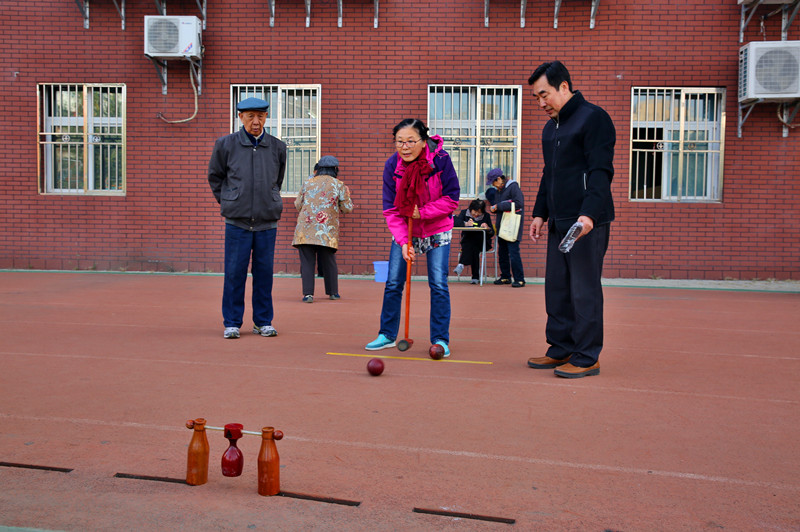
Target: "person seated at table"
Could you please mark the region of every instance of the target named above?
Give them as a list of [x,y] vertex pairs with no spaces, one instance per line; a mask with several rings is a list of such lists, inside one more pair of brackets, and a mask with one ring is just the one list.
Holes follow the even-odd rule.
[[458,264],[454,271],[459,276],[466,265],[471,266],[472,279],[470,284],[478,284],[480,277],[480,252],[491,250],[491,239],[494,234],[491,217],[486,211],[484,201],[476,199],[471,201],[468,208],[459,213],[454,219],[454,227],[479,227],[486,230],[486,250],[483,249],[483,236],[480,231],[461,231],[461,251]]

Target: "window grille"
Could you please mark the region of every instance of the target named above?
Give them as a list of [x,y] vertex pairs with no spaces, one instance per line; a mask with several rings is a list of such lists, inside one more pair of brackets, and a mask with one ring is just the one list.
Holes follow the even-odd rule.
[[694,201],[716,202],[721,200],[724,151],[725,109],[725,88],[639,88],[633,87],[632,94],[629,198],[633,200]]
[[285,86],[281,85],[232,85],[231,90],[231,133],[236,131],[242,127],[235,104],[248,97],[257,97],[265,100],[270,104],[268,116],[265,126],[266,132],[280,139],[287,144],[287,159],[286,174],[282,190],[282,194],[293,195],[298,193],[302,184],[313,172],[313,168],[320,156],[320,85]]
[[38,173],[40,193],[121,195],[125,194],[126,154],[126,86],[121,84],[102,85],[98,84],[39,84],[38,89]]
[[486,189],[485,177],[489,170],[496,167],[502,168],[506,176],[519,180],[520,148],[521,86],[485,86],[429,85],[428,124],[431,134],[439,134],[444,140],[444,148],[450,155],[459,178],[463,197],[476,197]]

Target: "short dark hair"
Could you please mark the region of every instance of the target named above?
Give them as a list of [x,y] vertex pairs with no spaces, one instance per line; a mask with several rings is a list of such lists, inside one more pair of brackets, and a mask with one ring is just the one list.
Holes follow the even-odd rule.
[[403,120],[394,127],[392,131],[393,138],[396,137],[398,131],[407,127],[411,127],[415,129],[419,134],[422,140],[426,140],[429,138],[428,133],[428,129],[422,121],[418,119],[408,118]]
[[480,212],[485,213],[485,202],[479,199],[475,199],[470,202],[468,209],[472,211],[476,211]]
[[528,80],[528,85],[533,85],[540,77],[545,76],[549,84],[557,89],[566,80],[570,92],[573,92],[571,80],[569,72],[563,63],[557,60],[549,62],[546,62],[537,67]]

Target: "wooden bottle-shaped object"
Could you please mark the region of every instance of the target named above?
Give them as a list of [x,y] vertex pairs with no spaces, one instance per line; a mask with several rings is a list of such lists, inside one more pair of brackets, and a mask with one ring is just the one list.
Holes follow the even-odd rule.
[[201,485],[206,483],[208,479],[209,451],[210,450],[205,428],[206,419],[198,418],[194,422],[192,438],[188,448],[187,471],[186,483],[190,485]]
[[262,442],[258,457],[258,494],[264,496],[270,496],[277,495],[280,491],[280,462],[275,440],[281,439],[284,434],[280,431],[275,431],[273,427],[264,427],[262,430]]
[[221,463],[222,472],[223,476],[232,477],[240,476],[243,469],[243,453],[237,446],[237,440],[242,437],[242,433],[243,425],[236,423],[229,423],[224,426],[224,435],[229,440],[230,444],[222,456]]

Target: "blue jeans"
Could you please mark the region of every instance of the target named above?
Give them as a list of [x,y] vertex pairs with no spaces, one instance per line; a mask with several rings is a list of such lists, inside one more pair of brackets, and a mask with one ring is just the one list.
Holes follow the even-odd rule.
[[252,304],[254,324],[260,326],[271,325],[273,317],[272,290],[274,253],[277,229],[275,228],[262,231],[249,231],[230,224],[225,224],[225,265],[222,305],[224,327],[241,327],[243,323],[245,287],[252,253]]
[[[430,249],[426,254],[428,282],[430,289],[430,339],[431,345],[438,340],[442,340],[449,345],[449,328],[451,312],[447,275],[449,260],[450,244]],[[392,340],[397,339],[400,324],[403,290],[406,277],[406,263],[402,256],[402,248],[396,242],[392,241],[380,323],[380,333]],[[416,260],[421,258],[418,253]]]

